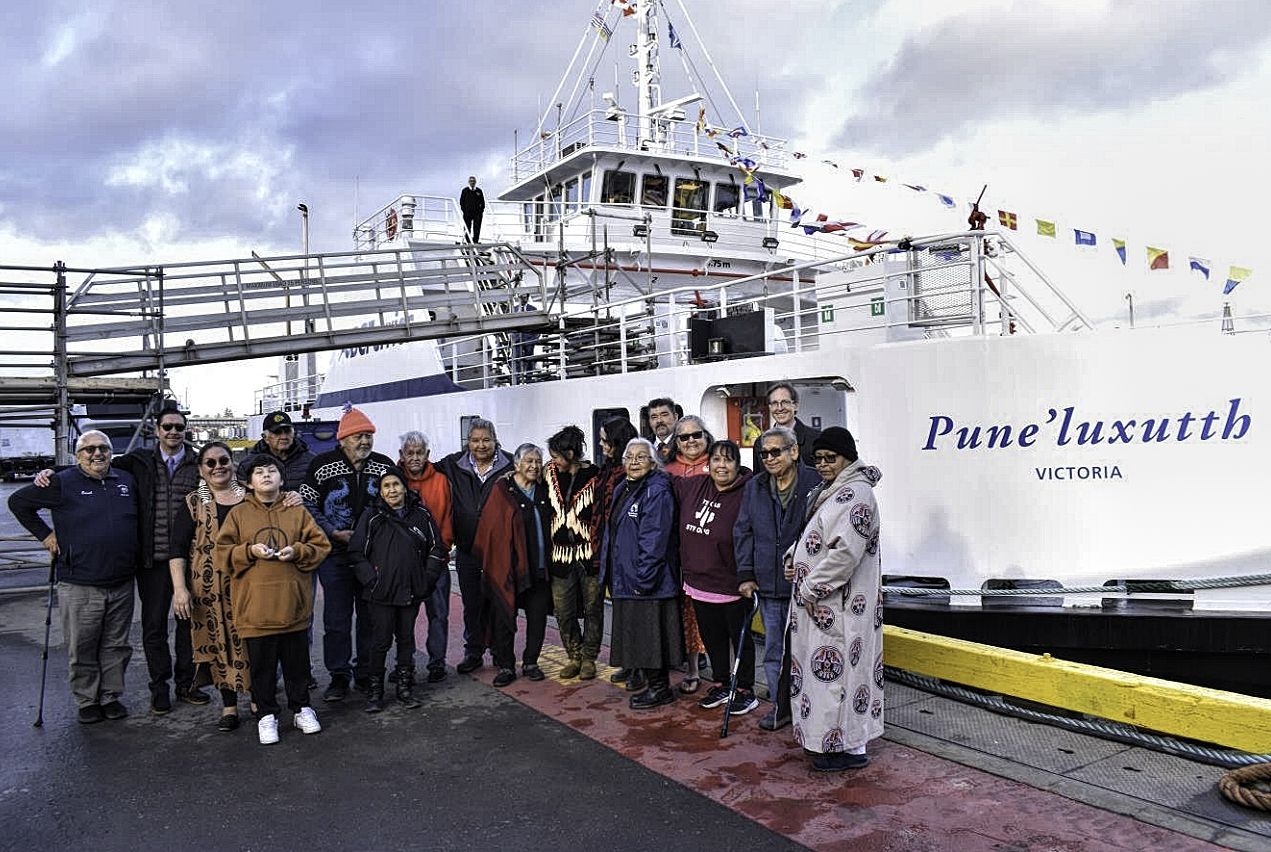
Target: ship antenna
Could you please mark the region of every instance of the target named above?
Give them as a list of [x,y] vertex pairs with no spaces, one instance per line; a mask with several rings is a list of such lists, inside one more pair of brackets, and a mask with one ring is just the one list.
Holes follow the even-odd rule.
[[703,57],[714,73],[730,104],[737,114],[742,125],[746,125],[745,117],[730,91],[708,51],[704,42],[696,29],[695,25],[682,0],[677,0],[677,4],[702,52]]
[[[591,40],[594,32],[592,23],[589,19],[584,27],[576,49],[557,87],[549,101],[549,107],[557,102],[565,84],[574,68],[584,45]],[[540,101],[539,118],[535,133],[537,139],[541,137],[548,114],[542,111]]]

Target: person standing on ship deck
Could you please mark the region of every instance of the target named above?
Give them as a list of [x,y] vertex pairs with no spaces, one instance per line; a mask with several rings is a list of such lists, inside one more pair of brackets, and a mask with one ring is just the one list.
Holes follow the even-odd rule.
[[883,604],[879,550],[880,521],[874,490],[882,474],[859,460],[853,436],[843,427],[830,427],[814,442],[815,464],[823,483],[808,496],[809,517],[798,540],[786,553],[785,576],[793,582],[788,640],[791,654],[790,699],[795,713],[793,734],[817,771],[834,772],[867,766],[866,744],[883,734],[884,671],[883,652]]
[[645,408],[650,433],[644,436],[652,441],[660,465],[665,466],[676,456],[676,443],[673,436],[675,423],[683,414],[682,408],[669,398],[657,398],[649,401]]
[[[809,468],[813,468],[812,442],[821,434],[820,430],[810,427],[797,418],[799,403],[799,393],[791,382],[782,381],[769,386],[766,397],[772,425],[783,427],[792,431],[795,436],[801,462]],[[757,471],[763,468],[758,453],[757,442],[752,466]]]
[[[442,544],[448,556],[454,541],[452,518],[452,497],[450,482],[430,460],[430,443],[427,435],[418,431],[410,431],[401,436],[399,464],[405,474],[408,487],[417,494],[437,524]],[[445,663],[448,644],[451,583],[448,566],[440,576],[432,594],[424,601],[427,629],[425,648],[428,655],[427,678],[429,683],[439,682],[446,677]],[[395,682],[393,674],[389,680]]]
[[[110,438],[98,430],[81,433],[76,444],[77,465],[55,473],[46,487],[31,484],[12,493],[7,502],[13,517],[42,544],[54,559],[64,637],[69,659],[69,681],[80,724],[125,718],[128,712],[119,699],[123,693],[125,672],[132,653],[128,637],[134,606],[134,578],[147,553],[140,545],[138,491],[132,475],[112,469]],[[53,529],[38,514],[40,509],[51,509]]]
[[482,615],[484,600],[481,559],[474,553],[473,542],[483,504],[498,478],[509,469],[512,463],[511,456],[499,447],[495,426],[491,421],[475,417],[470,423],[465,448],[439,461],[437,467],[450,483],[453,503],[453,525],[456,550],[455,561],[464,613],[464,657],[456,667],[457,673],[466,674],[483,667],[486,647]]
[[788,691],[789,659],[783,653],[791,587],[783,572],[783,556],[799,536],[806,514],[807,496],[821,481],[815,470],[800,462],[800,452],[794,432],[784,427],[774,426],[762,434],[756,444],[756,454],[761,458],[763,467],[745,486],[741,506],[733,533],[740,593],[747,598],[758,593],[765,636],[763,666],[772,708],[759,723],[762,729],[772,731],[788,725],[791,717]]
[[[371,626],[366,602],[355,573],[355,560],[348,547],[357,521],[364,509],[378,496],[380,476],[394,464],[387,456],[373,452],[375,426],[363,412],[349,405],[340,419],[337,434],[338,447],[314,457],[301,489],[305,507],[331,542],[331,549],[317,569],[324,596],[323,621],[324,627],[323,654],[330,681],[323,695],[323,701],[336,702],[346,699],[351,677],[359,690],[366,692],[370,685],[368,666],[371,640]],[[356,661],[353,656],[356,633]]]
[[[560,635],[569,660],[560,672],[562,678],[580,677],[583,681],[596,678],[596,663],[603,634],[604,618],[603,591],[594,557],[593,519],[597,499],[598,468],[583,457],[585,444],[582,430],[576,426],[567,426],[547,440],[551,461],[543,472],[551,510],[549,567],[554,611]],[[581,631],[578,620],[582,616]]]
[[485,207],[485,201],[482,189],[477,186],[477,178],[471,175],[468,179],[468,185],[461,191],[459,202],[466,231],[472,243],[479,243],[483,214]]
[[484,625],[494,663],[498,670],[492,684],[497,687],[507,686],[516,679],[514,646],[518,608],[526,613],[526,636],[522,659],[522,674],[530,680],[541,681],[546,678],[538,663],[545,637],[546,621],[552,602],[552,586],[548,572],[551,537],[547,488],[542,479],[542,452],[535,444],[522,444],[513,455],[513,471],[495,482],[483,507],[473,542],[473,550],[481,560],[483,581],[487,607]]
[[[674,460],[665,465],[664,471],[673,478],[681,478],[706,474],[710,457],[707,450],[715,441],[702,419],[694,415],[683,415],[673,426],[675,450]],[[681,601],[681,611],[684,623],[684,638],[687,661],[686,675],[679,685],[680,691],[686,694],[696,693],[700,685],[700,656],[706,649],[698,628],[696,612],[685,595]]]

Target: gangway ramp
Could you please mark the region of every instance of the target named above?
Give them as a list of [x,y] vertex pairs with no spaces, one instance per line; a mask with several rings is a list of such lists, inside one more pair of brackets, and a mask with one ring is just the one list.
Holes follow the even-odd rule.
[[246,258],[90,271],[67,299],[67,370],[70,377],[88,377],[383,344],[556,328],[554,300],[541,271],[509,244],[480,245],[482,263],[472,263],[472,248],[461,246]]

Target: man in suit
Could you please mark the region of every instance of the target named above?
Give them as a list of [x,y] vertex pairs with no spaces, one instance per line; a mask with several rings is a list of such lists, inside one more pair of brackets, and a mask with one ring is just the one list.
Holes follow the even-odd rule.
[[663,465],[672,460],[675,454],[674,425],[682,414],[682,408],[669,398],[655,398],[646,405],[646,413],[650,435],[646,435],[653,443],[659,460]]
[[485,202],[483,192],[477,185],[477,180],[475,176],[470,176],[468,180],[468,186],[463,189],[459,198],[459,202],[466,230],[469,234],[473,243],[480,243],[480,232]]

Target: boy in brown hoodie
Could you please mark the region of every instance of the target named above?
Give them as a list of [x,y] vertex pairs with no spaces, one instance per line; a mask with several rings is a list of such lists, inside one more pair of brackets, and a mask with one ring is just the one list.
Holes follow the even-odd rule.
[[322,728],[309,702],[307,681],[309,669],[307,629],[313,606],[313,584],[309,576],[331,550],[329,540],[302,506],[284,507],[280,498],[283,476],[275,458],[259,454],[243,468],[248,494],[227,516],[218,534],[216,560],[229,566],[232,575],[231,592],[232,608],[239,635],[244,639],[250,660],[252,700],[257,707],[259,740],[263,744],[278,743],[278,713],[276,673],[281,663],[289,709],[294,713],[294,725],[307,735],[319,732]]

